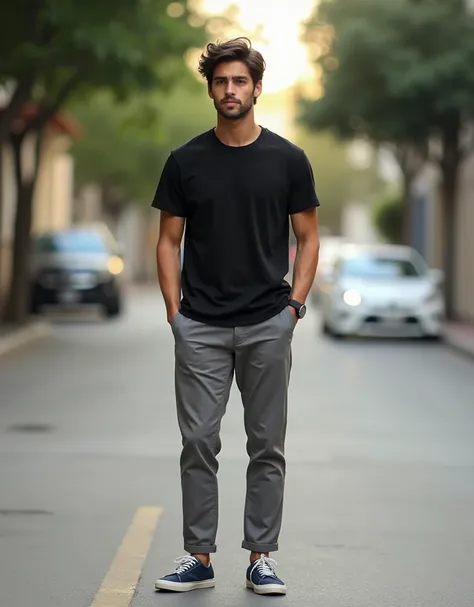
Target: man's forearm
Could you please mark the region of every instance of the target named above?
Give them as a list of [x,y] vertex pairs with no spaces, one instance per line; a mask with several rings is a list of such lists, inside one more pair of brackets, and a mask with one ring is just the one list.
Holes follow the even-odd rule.
[[294,265],[291,298],[300,302],[305,302],[307,298],[314,280],[317,268],[319,256],[319,241],[316,239],[312,239],[298,245]]
[[166,306],[168,318],[169,322],[179,309],[181,296],[181,272],[179,248],[167,242],[157,244],[157,261],[158,277],[160,286]]

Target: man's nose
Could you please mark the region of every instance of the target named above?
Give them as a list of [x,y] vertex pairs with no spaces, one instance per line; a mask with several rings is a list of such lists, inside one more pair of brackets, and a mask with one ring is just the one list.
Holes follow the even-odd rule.
[[227,83],[226,90],[226,95],[229,96],[234,96],[234,89],[233,91],[234,85],[231,81]]

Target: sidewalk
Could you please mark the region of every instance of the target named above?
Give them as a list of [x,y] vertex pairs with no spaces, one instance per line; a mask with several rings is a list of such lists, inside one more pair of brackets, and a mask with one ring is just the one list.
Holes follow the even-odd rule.
[[445,324],[443,331],[443,337],[445,342],[449,345],[464,353],[474,357],[474,324],[464,323],[450,322]]
[[48,323],[37,321],[33,321],[24,327],[18,328],[13,328],[6,326],[0,325],[0,357],[4,354],[42,338],[47,337],[51,334],[51,329]]

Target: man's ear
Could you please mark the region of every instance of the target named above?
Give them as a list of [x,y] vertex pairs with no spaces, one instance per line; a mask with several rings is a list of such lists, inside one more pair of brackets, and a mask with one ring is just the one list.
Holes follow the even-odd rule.
[[212,92],[212,89],[210,84],[208,84],[208,96],[212,99],[214,100],[214,96]]
[[254,104],[256,104],[258,97],[261,95],[262,91],[262,82],[261,80],[255,85],[254,90]]

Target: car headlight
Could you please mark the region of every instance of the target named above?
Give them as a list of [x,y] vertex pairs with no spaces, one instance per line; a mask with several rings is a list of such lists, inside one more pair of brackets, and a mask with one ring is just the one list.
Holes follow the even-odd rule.
[[118,275],[122,273],[124,269],[124,263],[122,259],[120,257],[116,256],[111,256],[113,257],[110,257],[107,263],[107,268],[111,275]]
[[349,289],[344,292],[342,298],[345,304],[352,307],[358,307],[362,302],[362,298],[360,293],[354,289]]

